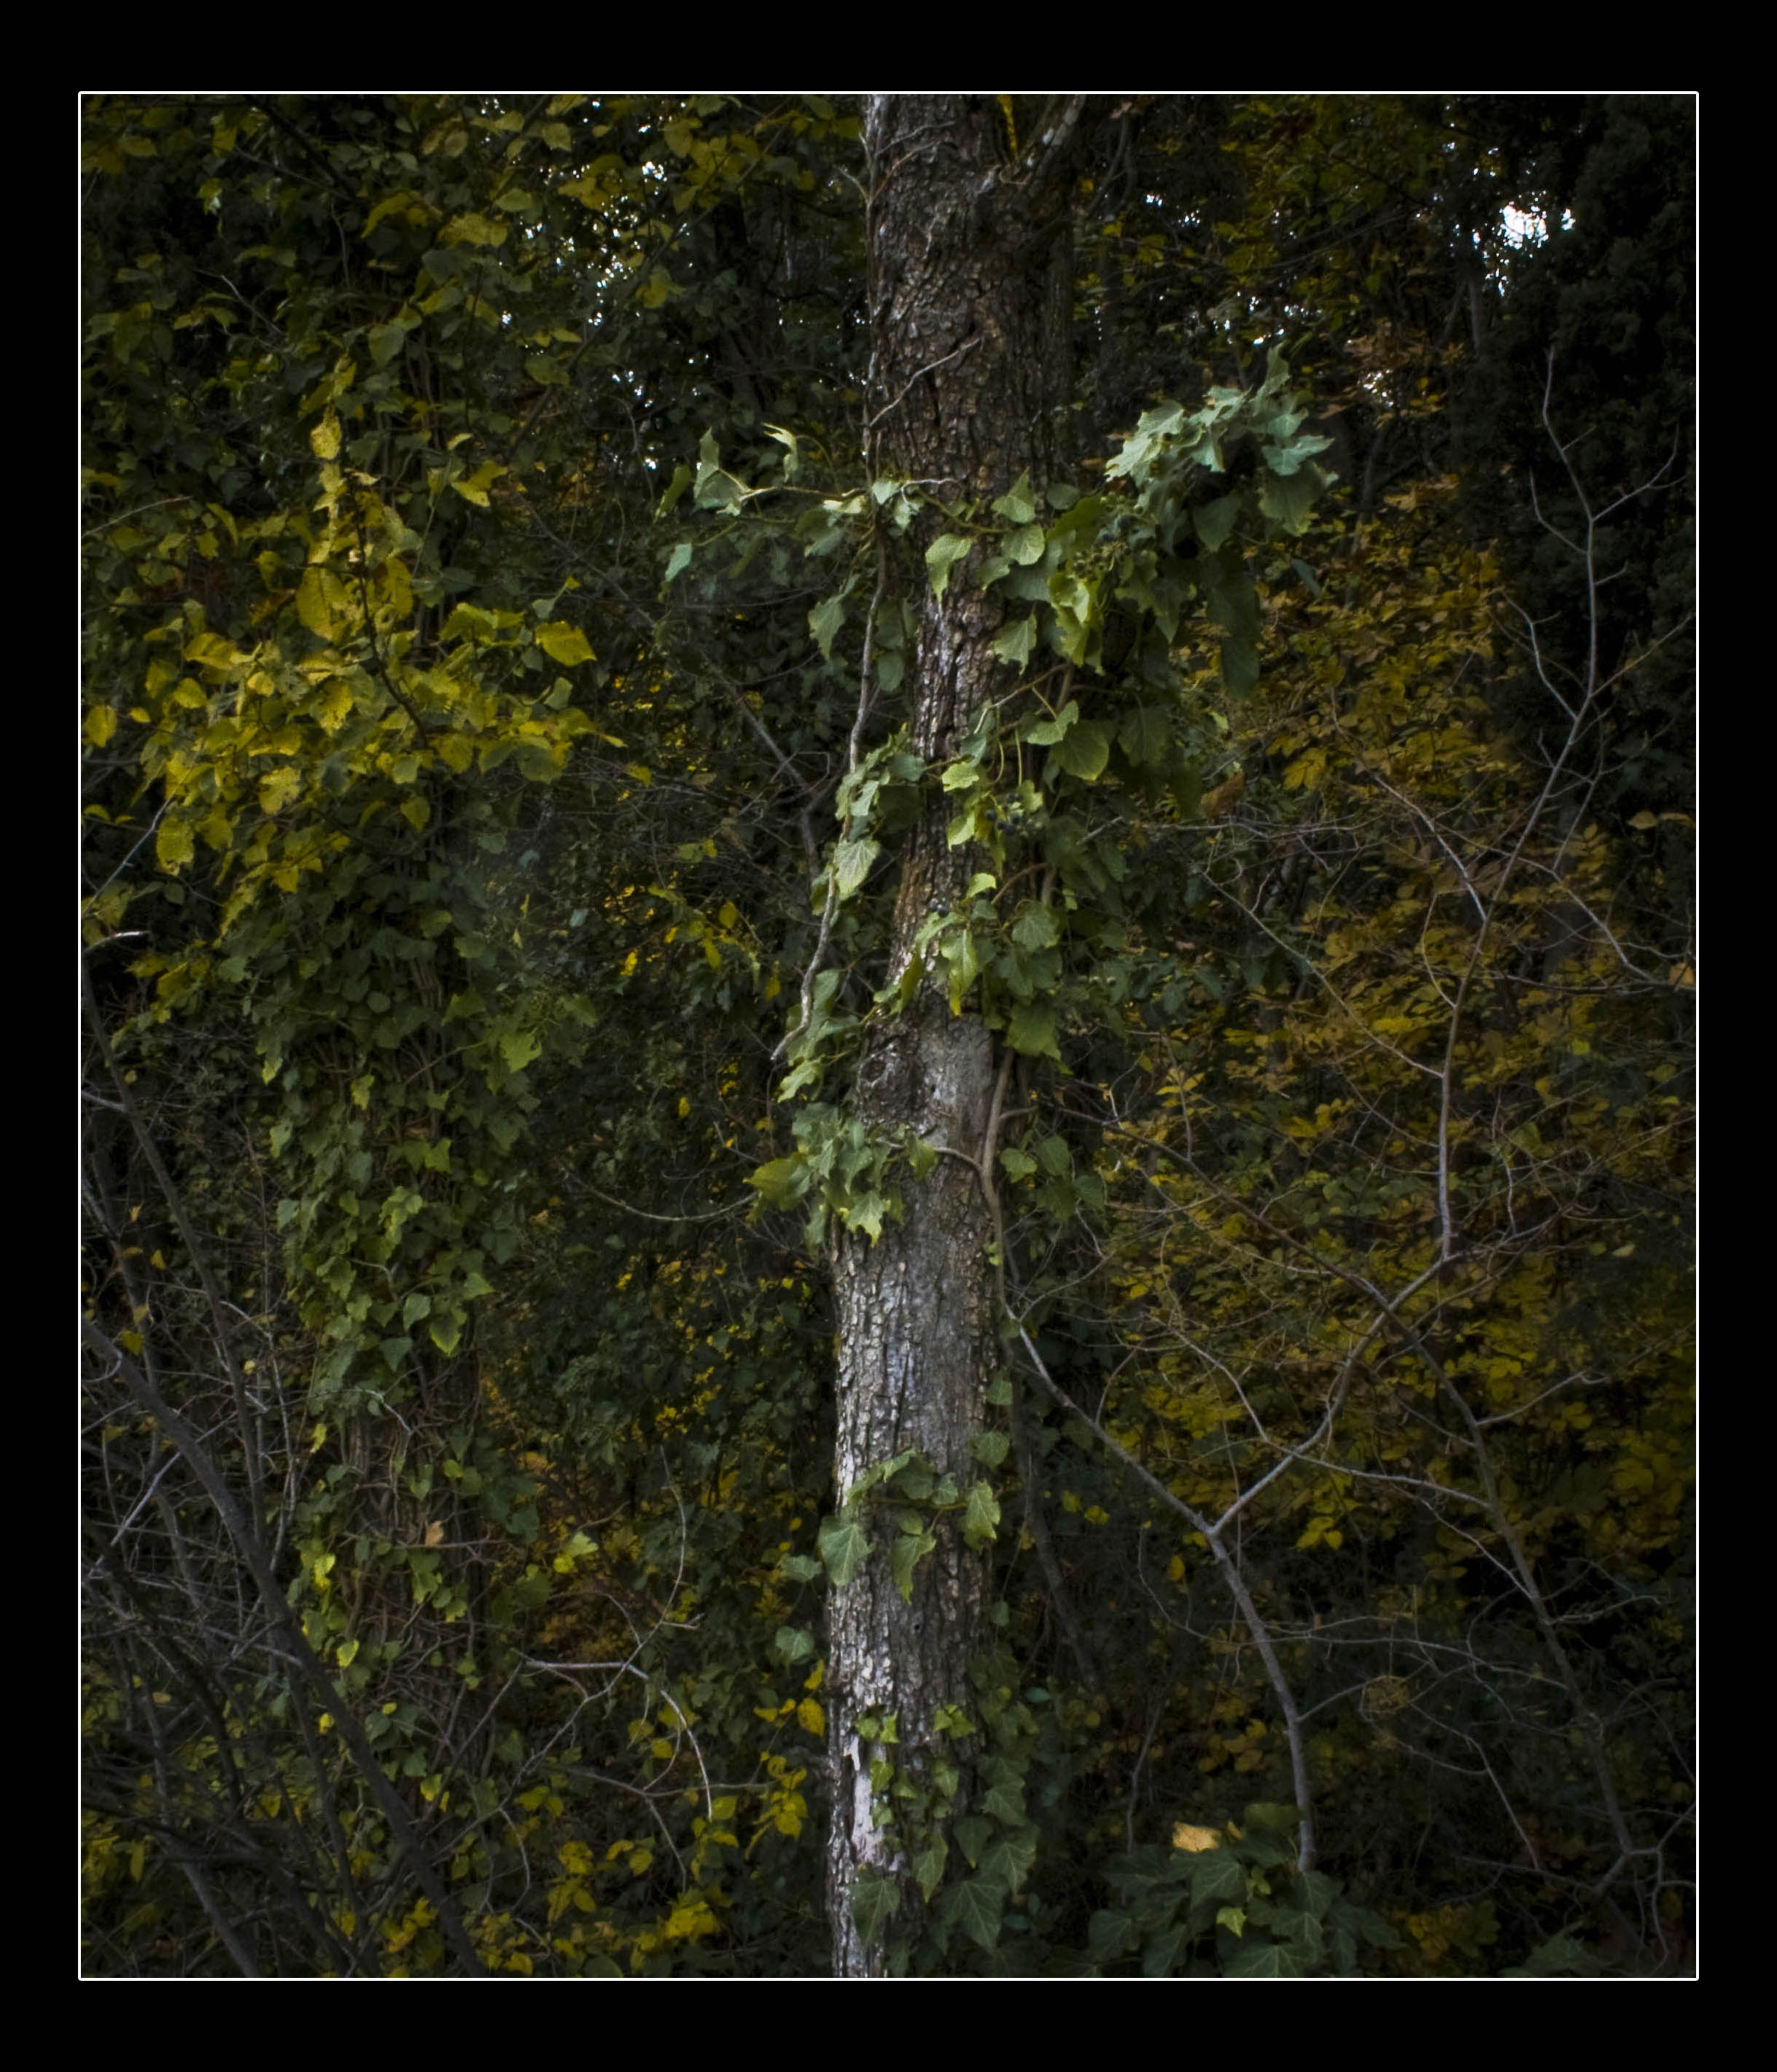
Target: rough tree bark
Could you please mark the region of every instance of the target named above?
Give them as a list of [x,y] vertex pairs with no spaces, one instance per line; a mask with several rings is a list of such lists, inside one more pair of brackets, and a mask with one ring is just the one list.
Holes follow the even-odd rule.
[[[871,98],[864,123],[870,179],[866,230],[873,354],[868,401],[870,474],[931,484],[947,503],[1003,495],[1026,469],[1040,491],[1055,462],[1057,410],[1068,396],[1072,285],[1067,157],[1081,108],[1076,99],[1030,110],[1030,137],[1015,140],[994,101],[899,95]],[[998,1346],[989,1210],[973,1162],[989,1158],[997,1068],[991,1034],[973,1012],[952,1016],[942,982],[927,981],[901,1014],[878,1023],[859,1065],[857,1108],[873,1129],[892,1134],[908,1127],[944,1155],[925,1180],[905,1182],[906,1214],[873,1244],[855,1232],[841,1237],[834,1268],[838,1318],[837,1490],[841,1502],[871,1467],[913,1447],[966,1489]],[[855,1582],[831,1594],[828,1681],[833,1800],[829,1850],[829,1901],[837,1976],[880,1976],[892,1938],[913,1925],[903,1915],[874,1939],[860,1934],[849,1898],[861,1868],[911,1888],[908,1863],[876,1819],[869,1772],[874,1755],[917,1777],[929,1763],[936,1708],[969,1698],[968,1668],[981,1646],[986,1559],[968,1550],[952,1519],[944,1522],[904,1603],[889,1572],[890,1531],[872,1531],[877,1549]],[[936,600],[924,584],[907,717],[915,751],[929,764],[952,754],[984,701],[1011,690],[1011,673],[989,652],[1002,619],[999,605],[958,579]],[[981,854],[945,841],[952,802],[935,793],[906,847],[891,947],[891,976],[902,973],[927,915],[957,906]],[[894,1712],[899,1737],[892,1749],[859,1739],[857,1720]],[[931,519],[913,543],[922,550],[943,525]]]

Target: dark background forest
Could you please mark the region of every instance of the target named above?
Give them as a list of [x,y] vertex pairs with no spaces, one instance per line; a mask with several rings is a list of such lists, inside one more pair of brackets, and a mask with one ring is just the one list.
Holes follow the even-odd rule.
[[[821,1975],[835,1963],[828,1899],[829,1598],[871,1559],[913,1572],[959,1533],[982,1564],[984,1639],[921,1769],[867,1722],[883,1807],[903,1794],[883,1968],[930,1975],[1689,1975],[1691,1967],[1694,105],[1689,97],[956,98],[958,131],[1014,183],[1051,154],[1063,197],[1043,284],[1065,342],[1034,373],[1047,477],[1009,467],[990,499],[871,468],[879,423],[865,214],[887,170],[854,103],[812,97],[102,97],[84,105],[83,1955],[87,1975]],[[856,1104],[858,1062],[918,981],[980,1026],[1002,1067],[984,1191],[1002,1363],[992,1371],[969,1489],[882,1463],[867,1513],[835,1481],[835,1261],[924,1214],[934,1151],[871,1132]],[[921,611],[989,598],[1005,687],[939,755],[909,734]],[[895,964],[900,859],[947,821],[970,879]]]

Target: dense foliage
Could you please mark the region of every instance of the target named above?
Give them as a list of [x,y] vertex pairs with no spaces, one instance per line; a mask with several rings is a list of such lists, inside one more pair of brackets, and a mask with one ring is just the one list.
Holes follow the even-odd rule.
[[[1072,390],[1057,402],[1064,479],[948,503],[943,483],[867,479],[862,193],[870,179],[854,109],[817,100],[109,97],[86,107],[86,1965],[94,1973],[813,1974],[826,1964],[822,1696],[825,1593],[885,1536],[910,1576],[948,1508],[993,1552],[995,1642],[948,1731],[979,1781],[968,1817],[918,1832],[902,1808],[931,1932],[895,1960],[919,1971],[1678,1974],[1690,1967],[1692,105],[1683,99],[1093,101],[1076,168]],[[871,1137],[849,1101],[861,1034],[905,1001],[884,965],[899,848],[932,796],[987,865],[922,935],[926,967],[994,1032],[1006,1094],[994,1218],[1006,1363],[973,1489],[937,1486],[915,1459],[836,1506],[827,1249],[905,1213],[903,1177],[936,1154]],[[949,582],[990,590],[1006,610],[1005,697],[940,767],[905,732],[916,602]],[[1014,161],[1039,105],[1003,97]]]

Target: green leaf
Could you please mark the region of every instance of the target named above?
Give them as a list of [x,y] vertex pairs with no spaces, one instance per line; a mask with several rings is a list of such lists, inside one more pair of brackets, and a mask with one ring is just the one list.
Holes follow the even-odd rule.
[[1022,472],[1011,489],[1003,496],[993,501],[991,507],[994,513],[1014,526],[1027,526],[1036,516],[1036,505],[1027,468]]
[[1028,1877],[1037,1855],[1037,1837],[1034,1829],[1027,1827],[1016,1833],[1002,1836],[986,1848],[977,1866],[983,1877],[1002,1881],[1010,1895],[1017,1896]]
[[508,1070],[514,1072],[522,1070],[541,1054],[543,1046],[541,1037],[531,1031],[510,1031],[500,1036],[498,1047]]
[[835,846],[832,867],[836,896],[843,902],[860,888],[881,851],[881,844],[872,837],[843,838]]
[[821,1554],[833,1586],[844,1589],[854,1581],[874,1548],[854,1515],[845,1510],[822,1521],[818,1537]]
[[966,556],[973,543],[965,536],[945,532],[935,540],[927,550],[925,557],[935,597],[943,597],[951,571],[956,561]]
[[997,1431],[987,1431],[977,1434],[973,1442],[972,1449],[976,1458],[986,1467],[998,1467],[1006,1458],[1010,1444],[1008,1434]]
[[984,1850],[989,1846],[995,1831],[989,1820],[977,1815],[963,1815],[954,1823],[952,1832],[960,1850],[973,1868],[979,1864]]
[[1040,720],[1024,729],[1024,738],[1035,748],[1052,748],[1080,717],[1080,707],[1071,697],[1054,718]]
[[816,1651],[816,1643],[812,1634],[803,1630],[781,1625],[777,1630],[773,1640],[773,1651],[785,1664],[792,1664],[812,1656]]
[[905,1601],[911,1604],[914,1576],[919,1561],[936,1548],[936,1537],[926,1531],[902,1532],[897,1536],[891,1545],[891,1564],[895,1585]]
[[1297,1977],[1303,1975],[1300,1963],[1288,1947],[1264,1940],[1243,1941],[1227,1960],[1224,1968],[1224,1975],[1233,1978]]
[[977,1875],[950,1889],[940,1903],[940,1917],[948,1926],[961,1928],[981,1948],[990,1951],[997,1946],[1005,1908],[1006,1889],[1002,1882]]
[[1047,1056],[1061,1062],[1057,1039],[1055,1010],[1051,1003],[1039,1001],[1014,1005],[1009,1020],[1006,1038],[1013,1049],[1023,1055]]
[[991,652],[1002,660],[1022,670],[1027,664],[1035,643],[1036,623],[1034,616],[1026,616],[1007,625],[991,644]]
[[985,1481],[978,1481],[969,1488],[963,1527],[964,1539],[971,1548],[980,1552],[994,1540],[1001,1515],[1000,1504],[990,1485]]
[[1203,1903],[1243,1901],[1247,1895],[1246,1872],[1236,1855],[1228,1849],[1217,1848],[1192,1856],[1187,1866],[1194,1897]]
[[1198,508],[1192,513],[1193,527],[1204,547],[1212,554],[1222,548],[1229,536],[1239,512],[1240,496],[1232,493]]
[[961,1013],[963,1001],[982,968],[973,935],[967,928],[948,931],[941,941],[941,954],[947,970],[949,1005],[953,1015]]
[[695,479],[693,471],[687,464],[681,463],[676,468],[671,482],[662,495],[656,507],[656,516],[664,516],[674,508]]
[[681,542],[673,548],[667,564],[664,581],[668,584],[689,565],[693,557],[693,548],[691,543]]
[[1053,946],[1059,939],[1059,923],[1053,908],[1032,901],[1022,906],[1010,933],[1014,942],[1024,948],[1041,949]]
[[854,1919],[866,1942],[874,1941],[898,1908],[901,1896],[899,1885],[866,1868],[855,1873],[851,1887],[851,1905]]
[[1172,744],[1172,730],[1164,713],[1145,707],[1127,715],[1118,730],[1118,742],[1132,764],[1154,767],[1165,765]]
[[1264,515],[1292,534],[1299,535],[1306,530],[1312,520],[1313,508],[1322,486],[1317,470],[1309,467],[1286,475],[1269,475],[1262,481],[1260,491],[1260,508]]
[[766,1205],[775,1209],[787,1209],[801,1198],[808,1186],[812,1172],[807,1158],[800,1154],[767,1161],[747,1176],[744,1183],[757,1190]]
[[378,368],[386,365],[404,347],[407,335],[407,327],[398,321],[373,326],[368,331],[368,339],[372,362]]
[[1063,770],[1084,780],[1094,782],[1102,773],[1109,760],[1109,742],[1104,726],[1096,722],[1080,721],[1054,749],[1055,761]]
[[942,1881],[948,1853],[948,1840],[941,1833],[933,1836],[914,1856],[912,1866],[914,1877],[920,1889],[923,1897],[928,1903]]
[[1253,1802],[1244,1808],[1241,1825],[1249,1829],[1257,1828],[1273,1835],[1294,1839],[1302,1818],[1300,1810],[1293,1804],[1282,1802]]
[[812,635],[819,647],[824,660],[831,662],[833,642],[844,623],[845,606],[843,598],[837,595],[825,599],[810,611],[808,622]]
[[1039,524],[1034,523],[1018,527],[1006,541],[1005,552],[1013,563],[1022,565],[1033,565],[1043,558],[1047,544],[1043,527]]

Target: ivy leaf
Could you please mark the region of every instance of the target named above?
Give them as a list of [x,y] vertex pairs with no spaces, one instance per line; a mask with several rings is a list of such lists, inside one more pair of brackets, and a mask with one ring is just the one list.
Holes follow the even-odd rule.
[[940,1905],[940,1918],[948,1926],[960,1926],[981,1948],[990,1951],[997,1946],[1004,1910],[1006,1889],[999,1881],[976,1875],[949,1889]]
[[977,1459],[988,1467],[997,1467],[1006,1457],[1010,1447],[1010,1439],[1005,1433],[996,1431],[978,1433],[973,1442],[972,1449]]
[[1037,1839],[1034,1830],[1027,1827],[1014,1834],[1002,1836],[987,1848],[979,1860],[981,1875],[1002,1883],[1013,1897],[1021,1889],[1034,1864],[1037,1851]]
[[857,1872],[852,1882],[851,1904],[854,1919],[865,1940],[873,1941],[896,1910],[900,1900],[899,1889],[894,1882],[866,1868]]
[[972,1868],[978,1864],[983,1852],[990,1842],[994,1831],[990,1822],[977,1815],[968,1815],[959,1819],[954,1823],[953,1833],[958,1846]]
[[911,1603],[914,1574],[919,1560],[936,1549],[936,1540],[931,1533],[922,1531],[910,1533],[903,1531],[895,1539],[891,1548],[891,1564],[895,1584],[905,1602]]
[[[1224,1964],[1224,1975],[1228,1977],[1296,1977],[1302,1975],[1301,1966],[1291,1951],[1285,1946],[1264,1941],[1243,1942]],[[1224,1910],[1224,1913],[1232,1913],[1235,1910]]]
[[913,1874],[924,1898],[928,1903],[941,1882],[948,1853],[948,1840],[940,1833],[933,1836],[915,1856],[913,1860]]
[[969,1490],[963,1526],[964,1540],[973,1551],[981,1552],[993,1541],[1001,1515],[1000,1504],[990,1485],[985,1481],[977,1481]]
[[833,1586],[844,1589],[854,1581],[874,1548],[854,1515],[845,1510],[822,1521],[818,1537],[821,1554]]
[[1018,1828],[1024,1824],[1025,1811],[1022,1785],[1014,1778],[1003,1778],[993,1785],[981,1802],[982,1811],[1008,1826]]
[[1197,1901],[1233,1903],[1244,1900],[1247,1894],[1246,1873],[1237,1856],[1226,1849],[1216,1849],[1194,1856],[1191,1865],[1192,1893]]
[[1019,527],[1006,541],[1005,551],[1011,562],[1022,565],[1033,565],[1043,559],[1047,543],[1043,527],[1039,524],[1032,523]]

